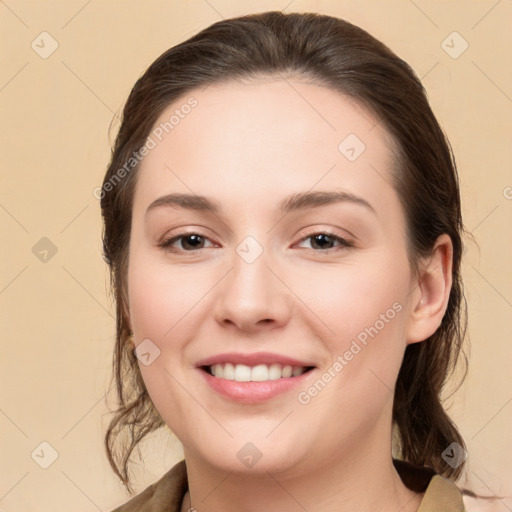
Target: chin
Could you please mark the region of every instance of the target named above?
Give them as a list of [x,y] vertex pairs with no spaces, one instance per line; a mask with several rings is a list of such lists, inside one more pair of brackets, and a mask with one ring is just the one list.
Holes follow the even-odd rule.
[[[297,447],[280,441],[278,443],[266,441],[254,442],[237,439],[231,439],[225,443],[219,443],[218,439],[208,446],[193,449],[193,457],[198,458],[212,467],[223,472],[232,472],[242,474],[250,474],[255,476],[268,477],[268,473],[275,474],[281,474],[299,470],[301,465],[304,465],[304,471],[308,473],[309,462],[306,463],[306,454],[297,453]],[[191,451],[185,449],[185,458]],[[216,446],[213,450],[212,445]]]

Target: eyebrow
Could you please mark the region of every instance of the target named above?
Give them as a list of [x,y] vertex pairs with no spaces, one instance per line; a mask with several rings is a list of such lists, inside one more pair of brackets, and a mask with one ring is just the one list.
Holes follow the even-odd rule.
[[[313,192],[299,192],[287,197],[279,203],[279,209],[283,214],[287,214],[296,211],[312,208],[316,208],[336,203],[345,202],[360,205],[376,214],[375,210],[369,202],[362,198],[351,193],[343,191],[315,191]],[[146,215],[152,210],[158,207],[169,207],[176,206],[185,209],[218,214],[222,210],[220,203],[211,198],[204,196],[191,194],[173,193],[158,198],[151,203],[146,210]]]

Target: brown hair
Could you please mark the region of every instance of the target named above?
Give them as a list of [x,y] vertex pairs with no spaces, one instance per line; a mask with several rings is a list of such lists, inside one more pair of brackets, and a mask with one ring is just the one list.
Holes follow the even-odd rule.
[[396,383],[393,412],[396,452],[400,458],[415,464],[428,466],[440,474],[455,479],[461,475],[463,463],[454,469],[443,460],[442,453],[453,441],[465,448],[464,441],[442,406],[441,393],[458,360],[466,328],[466,310],[460,273],[463,227],[456,167],[450,146],[431,110],[423,87],[410,66],[367,32],[341,19],[312,13],[284,13],[275,11],[224,20],[214,24],[162,54],[137,81],[128,98],[101,192],[101,205],[104,222],[103,244],[105,261],[109,264],[116,305],[116,339],[113,362],[118,401],[118,407],[106,433],[105,444],[109,462],[126,487],[131,492],[128,466],[133,450],[146,435],[164,425],[147,392],[134,355],[127,341],[130,335],[126,289],[127,261],[130,238],[131,216],[137,165],[123,174],[123,179],[112,185],[120,170],[145,142],[155,122],[164,109],[194,88],[225,80],[291,73],[299,77],[306,77],[349,96],[368,108],[392,135],[398,164],[393,176],[393,183],[405,212],[411,267],[416,270],[420,257],[429,255],[438,237],[447,232],[453,243],[453,283],[446,312],[440,326],[432,336],[423,342],[408,345]]

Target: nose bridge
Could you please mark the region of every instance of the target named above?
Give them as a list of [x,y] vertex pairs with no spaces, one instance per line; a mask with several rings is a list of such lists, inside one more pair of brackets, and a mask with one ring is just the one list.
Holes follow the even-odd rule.
[[279,323],[285,320],[287,307],[286,288],[274,274],[273,267],[278,266],[272,256],[272,252],[253,236],[247,236],[236,248],[230,261],[231,271],[227,274],[219,291],[219,295],[215,303],[215,316],[220,323],[234,323],[241,329],[247,330],[272,323]]

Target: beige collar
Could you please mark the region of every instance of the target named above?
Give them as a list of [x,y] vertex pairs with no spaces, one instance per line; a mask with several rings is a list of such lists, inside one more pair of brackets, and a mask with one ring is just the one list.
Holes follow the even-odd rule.
[[417,512],[466,512],[463,501],[461,492],[455,483],[439,475],[434,475],[431,480],[426,490]]

